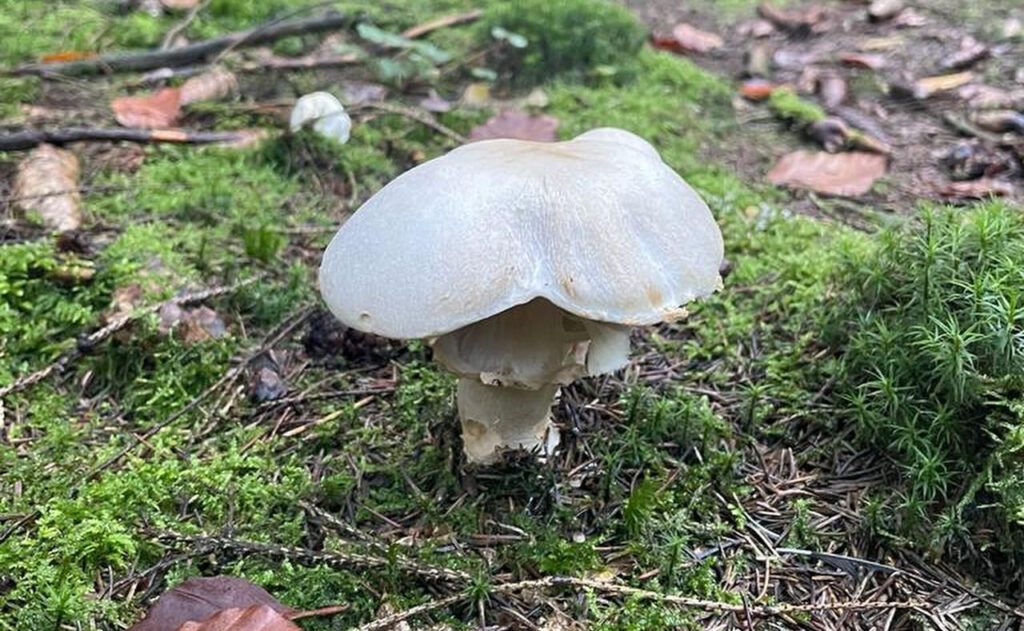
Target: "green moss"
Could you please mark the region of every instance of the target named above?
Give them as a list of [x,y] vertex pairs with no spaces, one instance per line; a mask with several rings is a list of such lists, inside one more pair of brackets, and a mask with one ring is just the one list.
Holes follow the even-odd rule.
[[817,104],[802,98],[790,89],[779,89],[773,91],[769,99],[769,107],[781,118],[797,125],[809,125],[827,118],[826,112]]
[[545,0],[521,0],[517,2],[495,2],[488,7],[479,29],[481,45],[490,45],[497,28],[525,39],[525,46],[520,47],[505,42],[494,56],[494,61],[506,80],[517,86],[528,86],[559,76],[577,80],[628,72],[633,58],[643,43],[645,30],[636,18],[625,8],[604,0],[567,0],[560,2],[549,2]]
[[1018,263],[1024,256],[1024,221],[1018,209],[994,201],[970,210],[931,208],[924,210],[919,224],[883,233],[874,248],[849,251],[839,283],[848,288],[831,324],[843,353],[843,406],[865,439],[892,455],[903,473],[904,485],[883,502],[893,517],[888,527],[936,551],[968,545],[981,549],[993,544],[1020,547],[1021,486],[1024,478],[1020,457],[1024,402],[1024,272]]

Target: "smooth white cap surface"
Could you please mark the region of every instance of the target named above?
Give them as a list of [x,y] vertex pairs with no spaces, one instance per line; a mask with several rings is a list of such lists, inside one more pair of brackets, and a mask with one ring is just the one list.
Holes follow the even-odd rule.
[[645,325],[679,317],[681,305],[717,289],[723,248],[720,231],[705,203],[659,156],[654,148],[636,135],[617,129],[596,129],[565,142],[546,143],[501,139],[471,143],[404,173],[375,194],[344,224],[325,251],[320,270],[320,291],[335,317],[353,328],[393,338],[421,338],[442,335],[540,297],[583,319],[629,325]]
[[320,91],[308,94],[299,98],[293,108],[290,117],[290,130],[295,133],[311,122],[313,131],[320,135],[337,141],[343,144],[349,140],[351,129],[351,119],[338,99],[329,93]]

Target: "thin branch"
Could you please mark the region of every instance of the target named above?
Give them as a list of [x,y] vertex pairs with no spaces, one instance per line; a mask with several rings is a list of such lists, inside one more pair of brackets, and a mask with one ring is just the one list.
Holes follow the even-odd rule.
[[201,535],[187,535],[171,532],[158,533],[158,539],[167,542],[178,542],[203,547],[212,551],[232,551],[310,563],[321,563],[331,566],[346,568],[360,568],[371,569],[391,567],[426,580],[467,584],[472,580],[471,575],[463,571],[437,566],[420,565],[409,559],[400,557],[392,559],[363,553],[332,551],[318,551],[306,548],[278,545],[221,537]]
[[400,34],[409,39],[417,38],[439,29],[473,22],[479,19],[483,15],[483,11],[479,9],[468,11],[468,12],[444,15],[407,29]]
[[200,12],[206,8],[212,0],[203,0],[191,8],[179,24],[169,29],[162,41],[160,48],[164,50],[170,49],[176,38],[187,29],[196,18]]
[[199,132],[173,129],[153,130],[126,128],[87,128],[76,127],[51,130],[27,130],[6,135],[0,135],[0,151],[13,151],[30,149],[44,143],[58,145],[83,141],[123,141],[147,144],[156,143],[201,144],[241,142],[249,138],[251,134],[244,132]]
[[352,22],[350,17],[334,12],[323,15],[269,24],[248,30],[231,33],[220,37],[195,43],[175,49],[111,54],[90,59],[64,63],[44,64],[35,63],[19,66],[9,72],[14,75],[84,75],[132,71],[146,71],[164,67],[178,67],[208,60],[228,49],[244,45],[251,46],[272,42],[289,36],[324,32],[346,27]]
[[469,143],[469,139],[461,134],[442,124],[427,112],[404,106],[379,101],[361,104],[351,107],[350,110],[373,109],[406,117],[422,124],[461,144]]

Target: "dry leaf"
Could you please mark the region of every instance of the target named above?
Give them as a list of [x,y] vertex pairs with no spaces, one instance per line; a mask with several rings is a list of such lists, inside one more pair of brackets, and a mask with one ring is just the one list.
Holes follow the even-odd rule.
[[300,627],[291,622],[268,605],[263,604],[240,608],[233,608],[225,609],[214,614],[200,622],[187,622],[179,627],[176,631],[302,631]]
[[1014,110],[992,110],[977,113],[972,117],[975,124],[982,129],[998,133],[1011,132],[1015,132],[1019,134],[1024,134],[1024,115]]
[[388,94],[388,88],[380,84],[368,82],[356,81],[345,81],[340,84],[340,93],[342,101],[348,105],[356,105],[384,100]]
[[971,181],[950,182],[937,191],[940,196],[949,200],[971,200],[984,199],[989,197],[1010,195],[1014,192],[1012,185],[1008,182],[986,178],[982,178]]
[[885,56],[877,54],[868,54],[852,52],[841,52],[837,57],[840,63],[847,66],[872,70],[883,68],[886,64],[887,60]]
[[817,121],[808,127],[807,134],[821,144],[826,151],[833,153],[844,147],[850,134],[850,130],[842,120],[835,117],[827,117],[827,118]]
[[47,144],[42,144],[36,148],[19,164],[14,183],[14,196],[21,211],[38,213],[46,227],[59,231],[73,230],[80,226],[82,222],[79,187],[80,168],[78,160],[73,153]]
[[830,71],[818,78],[817,87],[823,104],[826,109],[831,110],[839,106],[846,99],[848,90],[846,81],[839,75]]
[[780,159],[767,175],[767,179],[774,184],[815,191],[819,193],[842,196],[857,196],[869,191],[875,180],[885,174],[887,159],[881,155],[864,152],[851,152],[836,154],[800,150],[787,154]]
[[111,106],[117,122],[123,126],[149,129],[173,127],[180,115],[181,101],[181,90],[177,88],[163,88],[152,94],[140,96],[120,97],[113,100]]
[[664,35],[654,36],[652,40],[655,47],[678,53],[689,53],[704,54],[723,46],[723,39],[715,34],[700,30],[686,23],[680,23],[673,27],[671,35]]
[[182,342],[189,345],[223,337],[227,332],[227,326],[216,312],[208,307],[202,306],[194,309],[185,310],[182,317],[175,327],[175,333]]
[[61,63],[77,61],[95,58],[98,54],[94,52],[78,51],[62,51],[60,52],[47,54],[40,56],[39,61],[44,64],[53,63]]
[[801,8],[787,9],[782,9],[766,4],[760,4],[757,8],[758,15],[774,24],[778,28],[800,34],[805,34],[821,29],[824,25],[827,14],[821,6],[813,5]]
[[201,101],[214,101],[222,99],[238,90],[238,81],[234,73],[222,68],[215,68],[209,71],[189,79],[181,86],[179,104],[184,105]]
[[472,129],[469,136],[472,141],[499,138],[510,138],[533,141],[550,142],[556,140],[555,132],[558,126],[558,119],[545,115],[532,115],[519,110],[506,109],[490,119],[485,123]]
[[480,108],[488,106],[491,102],[491,93],[489,84],[482,82],[474,82],[467,85],[463,92],[461,101],[464,106],[472,108]]
[[944,70],[960,70],[968,67],[989,56],[990,50],[987,46],[975,40],[974,38],[968,37],[963,40],[959,50],[946,58],[940,63],[940,67]]
[[770,22],[763,19],[757,19],[742,23],[737,28],[737,34],[743,37],[748,37],[758,39],[768,37],[775,32],[775,26]]
[[740,95],[749,100],[754,101],[762,101],[770,97],[773,91],[780,86],[764,79],[751,79],[743,82],[740,86],[739,91]]
[[974,77],[973,73],[969,72],[961,72],[957,73],[933,76],[918,79],[915,83],[915,94],[920,98],[924,98],[938,92],[946,91],[958,88],[972,81]]
[[263,589],[241,578],[226,576],[192,578],[165,592],[150,609],[143,620],[131,627],[128,631],[177,631],[188,622],[200,622],[225,609],[250,607],[256,605],[265,605],[270,609],[283,615],[289,615],[293,611],[280,603]]

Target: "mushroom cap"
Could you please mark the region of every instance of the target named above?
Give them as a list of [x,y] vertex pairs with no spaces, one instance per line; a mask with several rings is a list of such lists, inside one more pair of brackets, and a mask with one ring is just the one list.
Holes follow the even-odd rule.
[[353,328],[392,338],[422,338],[442,335],[540,297],[583,319],[629,325],[645,325],[680,317],[682,305],[717,289],[723,248],[721,233],[704,201],[665,163],[654,148],[636,134],[604,127],[557,144],[501,139],[470,143],[404,173],[371,197],[339,230],[324,253],[319,275],[321,293],[335,317]]
[[293,108],[290,116],[289,127],[292,132],[297,132],[309,123],[317,134],[337,141],[343,144],[349,140],[352,125],[351,119],[338,99],[329,93],[320,91],[304,95],[298,99]]

